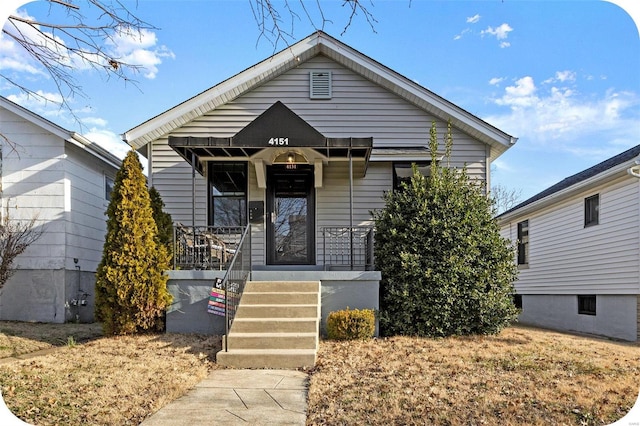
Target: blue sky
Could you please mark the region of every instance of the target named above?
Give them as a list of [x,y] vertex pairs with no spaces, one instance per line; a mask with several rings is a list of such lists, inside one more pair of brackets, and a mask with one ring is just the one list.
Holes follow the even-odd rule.
[[[514,190],[521,190],[523,200],[558,181],[640,143],[640,39],[637,26],[628,13],[615,4],[597,0],[550,1],[493,0],[489,1],[385,0],[362,0],[376,20],[373,30],[360,13],[342,36],[348,15],[340,0],[320,1],[328,21],[322,30],[519,139],[518,143],[494,163],[493,182]],[[72,120],[69,114],[52,105],[25,98],[17,89],[0,80],[0,93],[69,130],[77,130],[121,156],[128,148],[118,140],[123,132],[270,56],[275,47],[260,35],[248,0],[138,0],[137,4],[127,0],[123,3],[135,10],[138,16],[158,28],[135,40],[123,38],[112,50],[146,67],[137,77],[137,87],[80,67],[74,74],[88,97],[69,100],[83,126]],[[5,36],[0,36],[0,72],[11,75],[46,95],[57,96],[53,83]],[[57,17],[45,1],[23,4],[16,13],[44,20]],[[299,9],[300,19],[293,22],[293,43],[316,30]],[[620,0],[637,17],[640,2]],[[310,1],[308,10],[317,17],[315,1]],[[291,22],[285,15],[284,26],[291,30]]]

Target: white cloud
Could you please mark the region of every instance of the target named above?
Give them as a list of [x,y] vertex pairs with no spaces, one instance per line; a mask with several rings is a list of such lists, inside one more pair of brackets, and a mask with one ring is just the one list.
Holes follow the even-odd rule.
[[564,71],[557,71],[554,76],[554,77],[544,80],[543,83],[552,83],[559,82],[563,83],[568,82],[575,82],[576,80],[576,73],[572,71],[566,70]]
[[510,32],[514,30],[508,23],[504,23],[499,26],[495,28],[489,26],[486,30],[482,30],[480,34],[483,36],[488,35],[495,36],[498,41],[500,41],[500,47],[505,48],[510,46],[510,43],[506,41]]
[[134,31],[122,30],[109,43],[113,51],[114,59],[124,63],[137,65],[143,68],[143,75],[149,79],[154,79],[158,72],[158,65],[162,63],[162,58],[168,58],[175,59],[175,54],[169,49],[163,45],[156,47],[157,42],[157,38],[155,33],[145,29],[138,32]]
[[132,148],[122,141],[121,136],[109,130],[95,127],[89,130],[84,136],[91,141],[99,145],[117,157],[123,159]]
[[502,77],[495,77],[491,79],[490,78],[489,83],[491,85],[499,85],[505,79]]
[[481,16],[478,14],[475,15],[471,17],[468,17],[466,20],[467,23],[475,24],[476,23],[480,20]]
[[452,39],[457,40],[458,40],[462,38],[465,34],[470,32],[471,30],[467,28],[468,29],[463,30],[460,34],[458,34]]
[[[495,104],[507,108],[506,112],[486,117],[484,119],[509,133],[528,141],[529,146],[551,151],[556,150],[578,154],[604,152],[611,152],[611,146],[615,145],[618,152],[620,146],[626,147],[636,145],[640,134],[640,115],[637,108],[640,103],[638,95],[632,92],[610,90],[601,95],[591,94],[586,96],[571,88],[551,86],[537,87],[532,76],[524,76],[505,88],[501,96],[493,100]],[[554,80],[572,81],[575,75],[571,73],[560,72],[555,75]]]

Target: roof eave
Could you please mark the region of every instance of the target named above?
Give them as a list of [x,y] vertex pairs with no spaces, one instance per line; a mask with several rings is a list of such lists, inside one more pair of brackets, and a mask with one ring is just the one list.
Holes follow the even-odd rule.
[[635,159],[620,164],[591,177],[577,183],[524,206],[522,208],[511,211],[497,217],[499,224],[507,223],[516,218],[528,215],[538,210],[549,206],[563,200],[571,197],[578,193],[607,182],[624,176],[628,174],[628,169],[637,163]]

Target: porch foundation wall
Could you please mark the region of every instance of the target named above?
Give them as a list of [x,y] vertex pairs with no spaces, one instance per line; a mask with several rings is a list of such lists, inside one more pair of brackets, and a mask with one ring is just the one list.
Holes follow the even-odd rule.
[[[378,271],[253,271],[251,279],[255,281],[321,281],[321,334],[326,335],[326,321],[330,312],[343,309],[379,309],[379,284],[382,274]],[[168,288],[174,299],[167,310],[166,331],[180,333],[197,333],[213,335],[224,335],[224,317],[208,314],[207,309],[209,294],[215,279],[224,277],[224,271],[190,271],[166,271],[169,277]],[[376,323],[376,335],[378,335],[378,327]]]
[[[352,309],[368,309],[379,310],[379,285],[382,274],[378,271],[253,271],[252,280],[263,281],[279,280],[288,281],[321,281],[321,321],[320,325],[321,335],[326,336],[326,323],[329,313],[347,308]],[[375,336],[379,333],[378,321],[376,318],[376,327]]]
[[225,271],[195,270],[178,270],[176,271],[167,271],[169,278],[167,286],[173,298],[166,315],[166,331],[170,333],[194,333],[212,335],[223,335],[225,331],[225,324],[224,317],[207,313],[209,295],[215,279],[224,277]]

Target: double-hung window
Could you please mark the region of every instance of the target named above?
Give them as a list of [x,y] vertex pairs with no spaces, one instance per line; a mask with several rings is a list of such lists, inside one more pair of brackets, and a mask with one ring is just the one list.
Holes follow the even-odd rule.
[[517,236],[518,240],[517,247],[517,265],[528,265],[529,261],[529,225],[528,220],[517,223]]
[[584,227],[587,227],[599,224],[599,194],[591,196],[584,199]]
[[247,222],[247,162],[209,162],[208,169],[210,198],[209,203],[209,222],[210,226],[223,227],[245,226]]

